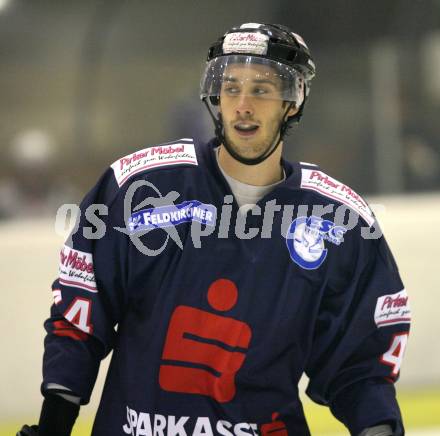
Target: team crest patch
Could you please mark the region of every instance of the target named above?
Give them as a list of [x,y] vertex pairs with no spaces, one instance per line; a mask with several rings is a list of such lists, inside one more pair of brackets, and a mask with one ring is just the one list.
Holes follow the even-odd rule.
[[411,312],[408,301],[408,296],[406,290],[404,289],[399,292],[392,294],[382,296],[378,298],[375,310],[374,318],[377,327],[381,327],[403,323],[410,323],[411,319]]
[[156,228],[161,228],[175,226],[187,222],[195,221],[210,226],[216,226],[216,220],[217,210],[214,205],[201,203],[199,200],[191,200],[175,205],[155,207],[139,211],[132,214],[128,221],[128,227],[131,233],[142,230],[148,230]]
[[336,200],[348,206],[360,215],[367,223],[371,227],[375,220],[375,218],[371,210],[363,198],[354,191],[351,188],[322,172],[317,170],[307,169],[302,169],[302,173],[301,188],[315,191],[323,195]]
[[336,226],[332,221],[313,216],[309,217],[299,217],[291,223],[286,239],[287,246],[292,260],[298,265],[304,269],[310,270],[319,268],[326,258],[328,250],[325,246],[326,241],[330,242],[336,245],[340,245],[344,240],[343,236],[347,230],[344,226]]
[[111,165],[113,169],[117,183],[121,186],[132,176],[146,170],[164,166],[185,164],[194,165],[198,165],[195,149],[194,145],[190,139],[185,139],[173,144],[153,146],[128,155],[119,159]]

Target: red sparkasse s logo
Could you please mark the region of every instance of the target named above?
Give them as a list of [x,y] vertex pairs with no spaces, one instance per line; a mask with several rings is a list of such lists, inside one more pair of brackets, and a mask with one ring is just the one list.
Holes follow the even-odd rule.
[[261,425],[261,436],[274,436],[276,433],[276,436],[288,436],[288,432],[285,423],[279,419],[279,413],[275,411],[272,415],[272,422]]
[[[229,402],[234,398],[236,392],[235,381],[235,376],[244,363],[252,334],[249,325],[233,318],[208,312],[197,308],[180,305],[174,311],[170,320],[162,356],[162,362],[159,375],[159,384],[163,390],[176,393],[197,394],[208,396],[220,403]],[[234,307],[237,301],[238,295],[237,286],[229,279],[219,279],[212,283],[208,291],[208,302],[213,309],[222,312],[228,311]]]

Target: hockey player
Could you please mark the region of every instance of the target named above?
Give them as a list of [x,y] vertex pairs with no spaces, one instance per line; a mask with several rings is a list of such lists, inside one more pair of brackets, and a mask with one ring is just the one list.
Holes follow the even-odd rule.
[[114,351],[93,429],[94,436],[126,435],[169,436],[202,435],[241,436],[273,433],[298,436],[310,434],[298,395],[298,381],[304,372],[309,376],[308,395],[318,403],[327,405],[352,435],[372,436],[401,435],[405,434],[394,388],[400,370],[410,322],[408,299],[390,251],[367,204],[356,192],[310,163],[288,162],[282,158],[283,139],[290,125],[300,120],[316,69],[303,38],[283,26],[248,23],[232,29],[210,47],[200,94],[214,121],[216,137],[206,145],[189,138],[149,147],[121,158],[112,165],[83,200],[78,224],[60,254],[60,273],[53,285],[54,303],[46,327],[42,391],[45,398],[38,426],[24,426],[19,435],[64,436],[71,432],[81,404],[88,404],[101,359]]

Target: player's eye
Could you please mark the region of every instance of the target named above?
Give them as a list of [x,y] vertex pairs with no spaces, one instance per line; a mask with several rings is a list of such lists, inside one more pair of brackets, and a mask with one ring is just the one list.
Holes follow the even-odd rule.
[[253,93],[253,95],[258,96],[263,96],[269,93],[269,90],[265,88],[261,87],[256,87],[258,88],[254,88]]
[[225,86],[223,90],[225,94],[232,96],[234,95],[238,95],[240,91],[240,90],[237,86],[233,86],[227,85],[229,86]]

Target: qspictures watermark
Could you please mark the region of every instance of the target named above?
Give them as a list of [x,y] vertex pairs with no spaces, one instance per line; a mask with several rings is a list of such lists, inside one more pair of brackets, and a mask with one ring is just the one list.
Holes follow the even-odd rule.
[[[164,196],[155,185],[145,180],[135,181],[127,190],[123,202],[124,226],[111,226],[112,229],[128,236],[137,249],[145,255],[152,256],[159,255],[172,240],[181,250],[184,246],[178,231],[179,225],[189,225],[190,237],[194,248],[201,248],[203,239],[214,236],[219,239],[236,238],[242,240],[250,240],[255,238],[268,239],[280,234],[287,239],[293,239],[292,224],[299,218],[314,217],[313,227],[319,232],[316,227],[317,219],[322,218],[325,227],[325,217],[331,216],[332,227],[343,228],[345,232],[351,230],[361,223],[361,236],[365,239],[377,239],[382,236],[382,232],[376,220],[371,227],[365,223],[354,210],[344,204],[312,204],[297,205],[289,204],[279,205],[275,199],[268,201],[262,205],[245,205],[239,208],[234,205],[233,195],[225,195],[221,207],[193,198],[184,198],[176,191],[170,191]],[[58,209],[55,221],[55,230],[57,234],[64,236],[67,228],[72,228],[66,244],[72,243],[72,237],[79,232],[84,239],[97,240],[102,238],[107,234],[109,209],[106,204],[92,204],[83,210],[76,204],[64,204]],[[165,231],[166,237],[162,245],[153,249],[147,246],[148,239],[144,236],[153,231]],[[139,189],[152,193],[136,205],[135,197]],[[374,205],[374,209],[383,212],[385,209],[383,205]],[[281,220],[275,217],[281,214]],[[261,217],[258,221],[252,217]]]

